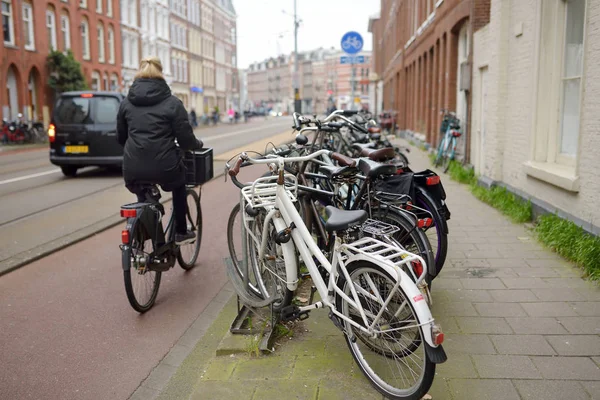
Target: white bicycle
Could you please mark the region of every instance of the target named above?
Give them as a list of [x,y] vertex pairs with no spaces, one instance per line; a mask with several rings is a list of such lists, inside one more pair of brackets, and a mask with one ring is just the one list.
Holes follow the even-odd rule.
[[[286,158],[275,156],[255,160],[243,153],[228,173],[241,191],[243,228],[247,233],[242,235],[243,254],[254,253],[253,257],[243,256],[242,270],[232,267],[228,268],[228,274],[241,302],[253,307],[267,306],[281,299],[281,288],[293,292],[298,286],[297,252],[308,269],[321,300],[302,307],[291,305],[281,309],[282,319],[305,318],[311,310],[328,307],[330,319],[344,334],[351,353],[361,370],[379,392],[391,399],[421,399],[432,385],[436,364],[445,362],[447,358],[442,346],[444,335],[435,323],[424,297],[413,280],[418,281],[424,277],[408,277],[412,273],[411,262],[419,260],[425,266],[424,259],[378,238],[385,236],[393,226],[367,219],[366,211],[345,211],[328,206],[326,231],[336,234],[334,252],[331,264],[314,241],[295,206],[299,185],[294,175],[285,174],[284,163],[302,162],[325,154],[341,163],[351,163],[355,161],[324,149],[306,156]],[[260,178],[250,184],[241,184],[236,177],[243,162],[247,164],[268,164],[277,174]],[[249,262],[263,269],[253,272],[260,277],[253,290],[248,290],[250,277]],[[253,222],[260,210],[263,214],[260,225]]]

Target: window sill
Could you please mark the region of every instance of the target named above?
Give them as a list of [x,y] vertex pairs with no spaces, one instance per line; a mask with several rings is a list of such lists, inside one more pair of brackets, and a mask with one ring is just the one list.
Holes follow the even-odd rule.
[[13,43],[8,42],[4,42],[4,47],[13,49],[17,49],[20,48]]
[[524,164],[526,174],[537,179],[541,180],[571,192],[579,192],[579,177],[575,175],[574,168],[557,164],[529,161]]

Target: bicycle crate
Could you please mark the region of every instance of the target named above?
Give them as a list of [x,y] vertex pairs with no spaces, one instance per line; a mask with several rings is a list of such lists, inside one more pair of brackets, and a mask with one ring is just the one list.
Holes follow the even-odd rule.
[[190,152],[185,152],[183,160],[186,170],[186,184],[195,186],[203,184],[212,179],[214,175],[213,160],[213,148],[205,148],[201,150]]

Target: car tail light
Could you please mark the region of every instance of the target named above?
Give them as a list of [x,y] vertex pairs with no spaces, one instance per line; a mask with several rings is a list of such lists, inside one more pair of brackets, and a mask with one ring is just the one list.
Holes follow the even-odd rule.
[[85,93],[80,95],[82,96],[80,97],[85,98],[92,98],[93,96],[93,94],[91,93]]
[[124,244],[128,244],[129,242],[130,237],[129,236],[129,231],[127,230],[123,230],[121,234],[122,242]]
[[121,209],[120,212],[121,217],[126,218],[132,218],[136,217],[137,213],[137,210],[135,209]]
[[426,178],[426,185],[430,186],[431,185],[435,185],[439,184],[440,180],[440,178],[437,174],[436,176],[431,176]]
[[437,325],[433,325],[432,330],[432,338],[435,345],[438,346],[442,344],[444,340],[444,334],[441,330],[441,327]]
[[432,223],[432,219],[430,218],[426,218],[422,219],[419,219],[417,224],[419,228],[430,227]]
[[55,126],[54,124],[50,124],[48,128],[48,132],[49,142],[52,143],[55,141],[56,135],[56,131]]

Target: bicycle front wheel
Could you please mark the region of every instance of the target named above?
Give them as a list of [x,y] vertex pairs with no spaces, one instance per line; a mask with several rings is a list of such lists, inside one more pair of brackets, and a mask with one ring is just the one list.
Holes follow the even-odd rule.
[[177,258],[179,265],[185,270],[189,270],[193,268],[196,262],[198,257],[202,239],[202,230],[203,226],[202,221],[202,213],[200,203],[200,199],[197,193],[192,189],[187,189],[186,193],[187,211],[186,215],[187,229],[195,233],[197,238],[194,242],[180,246]]
[[[347,266],[350,282],[339,276],[339,288],[352,299],[351,285],[355,287],[366,316],[368,325],[372,324],[376,315],[382,314],[375,328],[378,332],[375,337],[368,335],[347,321],[342,321],[346,334],[346,342],[355,361],[363,373],[375,388],[388,399],[419,400],[427,393],[433,382],[436,366],[427,355],[422,329],[417,315],[401,286],[393,293],[394,279],[376,264],[366,261],[356,261]],[[337,295],[336,306],[344,316],[361,325],[365,324],[358,309],[346,301],[342,296]],[[391,295],[391,300],[383,311],[381,300],[385,301]]]

